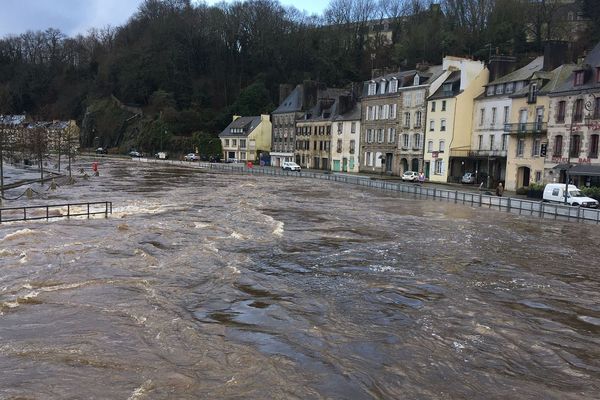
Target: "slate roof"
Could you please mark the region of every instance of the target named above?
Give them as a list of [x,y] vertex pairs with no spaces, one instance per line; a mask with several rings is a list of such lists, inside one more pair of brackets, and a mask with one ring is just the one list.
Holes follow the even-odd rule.
[[350,110],[343,114],[339,114],[333,119],[336,121],[349,121],[360,120],[362,115],[362,106],[360,102],[357,102]]
[[561,85],[571,74],[577,66],[574,64],[564,64],[551,71],[538,71],[534,73],[529,83],[519,90],[510,95],[509,97],[514,98],[525,97],[529,95],[529,88],[532,81],[541,80],[543,85],[538,91],[538,96],[546,95],[553,91],[556,87]]
[[391,93],[368,95],[368,85],[374,82],[378,83],[384,80],[389,81],[395,79],[399,80],[398,89],[413,86],[413,83],[415,75],[419,75],[421,79],[420,80],[419,85],[430,83],[439,77],[443,73],[443,69],[442,65],[435,65],[429,67],[424,71],[412,69],[414,70],[401,71],[392,73],[377,77],[373,79],[364,82],[362,97],[375,97],[379,95],[385,96],[391,94],[398,94],[396,93]]
[[[258,116],[240,117],[230,123],[219,135],[219,137],[230,137],[234,136],[236,137],[243,136],[247,137],[261,122],[261,115]],[[243,129],[243,133],[232,133],[231,130],[233,128],[239,128]]]
[[[438,89],[436,92],[429,96],[427,100],[434,100],[438,99],[449,98],[457,96],[460,92],[461,71],[454,71],[450,73],[450,74]],[[444,91],[444,86],[449,83],[453,84],[451,92]]]
[[317,104],[305,113],[304,119],[301,121],[308,121],[331,120],[338,115],[338,111],[339,105],[338,100],[340,96],[349,95],[349,91],[345,89],[340,89],[329,88],[318,91],[318,95]]
[[284,100],[271,114],[278,114],[287,113],[298,112],[302,110],[302,102],[303,98],[302,93],[302,85],[297,85],[295,88]]
[[[568,94],[568,92],[600,91],[600,82],[597,81],[596,76],[596,69],[600,67],[600,41],[584,59],[583,63],[579,65],[574,69],[566,80],[562,84],[557,86],[550,94],[550,96],[557,95]],[[585,76],[583,85],[574,86],[574,76],[577,71],[585,71]]]
[[484,86],[492,86],[498,84],[511,82],[515,82],[527,80],[536,72],[542,70],[544,61],[544,56],[539,56],[532,61],[528,64],[521,68],[516,70],[493,81]]

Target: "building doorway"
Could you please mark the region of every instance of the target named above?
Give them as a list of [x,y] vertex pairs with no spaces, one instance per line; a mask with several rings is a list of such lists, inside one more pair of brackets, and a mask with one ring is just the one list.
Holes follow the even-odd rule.
[[342,170],[343,172],[347,172],[348,170],[348,159],[344,157],[342,160]]
[[528,167],[520,167],[518,168],[517,177],[517,188],[524,187],[528,187],[530,184],[530,168]]
[[385,171],[386,173],[390,173],[392,172],[392,168],[393,154],[391,153],[386,153],[385,160]]

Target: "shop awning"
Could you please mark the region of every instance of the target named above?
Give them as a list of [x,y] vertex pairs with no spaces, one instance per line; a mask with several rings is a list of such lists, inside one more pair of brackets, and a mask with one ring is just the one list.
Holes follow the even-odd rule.
[[569,175],[574,176],[600,176],[600,165],[578,164],[572,165],[569,169],[569,164],[559,164],[552,168],[558,170],[568,170]]

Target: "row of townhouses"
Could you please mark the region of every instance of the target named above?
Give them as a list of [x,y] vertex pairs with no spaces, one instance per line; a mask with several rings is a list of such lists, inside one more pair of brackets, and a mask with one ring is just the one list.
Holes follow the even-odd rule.
[[271,165],[280,166],[285,161],[294,161],[305,168],[347,172],[358,172],[399,175],[407,171],[422,171],[431,182],[458,182],[466,172],[474,173],[478,182],[487,187],[495,187],[500,181],[511,191],[534,183],[563,182],[568,179],[581,186],[600,186],[600,161],[598,157],[600,126],[600,43],[578,64],[564,63],[565,48],[558,44],[520,69],[514,69],[515,58],[496,56],[488,64],[459,57],[445,57],[441,66],[419,65],[413,70],[382,75],[363,83],[361,90],[332,89],[311,80],[294,87],[283,85],[280,89],[280,106],[270,115],[237,118],[220,134],[225,159],[258,160],[260,154],[270,154]]

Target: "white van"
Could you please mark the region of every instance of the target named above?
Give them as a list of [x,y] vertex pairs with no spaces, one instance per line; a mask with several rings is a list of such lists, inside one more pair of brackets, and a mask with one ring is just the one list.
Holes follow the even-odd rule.
[[[598,208],[598,202],[594,199],[584,196],[575,185],[568,185],[567,204],[574,206],[579,206],[593,208]],[[545,186],[543,193],[543,200],[552,202],[565,203],[565,184],[553,183]]]

